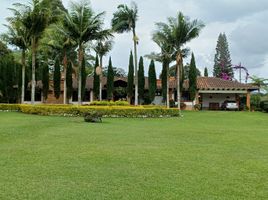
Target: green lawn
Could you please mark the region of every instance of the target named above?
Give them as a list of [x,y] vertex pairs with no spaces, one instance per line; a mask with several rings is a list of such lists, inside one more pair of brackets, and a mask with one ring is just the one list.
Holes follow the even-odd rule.
[[0,112],[0,199],[92,199],[121,199],[146,200],[157,199],[161,200],[172,199],[223,199],[227,200],[248,199],[268,199],[268,114],[262,113],[232,112],[185,112],[183,118],[159,119],[105,119],[103,124],[90,124],[83,122],[83,118],[72,118],[26,115],[25,114]]

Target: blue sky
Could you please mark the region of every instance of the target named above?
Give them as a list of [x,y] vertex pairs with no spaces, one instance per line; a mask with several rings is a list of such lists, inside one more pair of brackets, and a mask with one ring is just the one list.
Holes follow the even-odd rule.
[[[220,32],[225,32],[229,43],[229,47],[233,64],[237,64],[241,61],[243,66],[247,67],[251,75],[257,75],[263,77],[268,77],[268,28],[267,24],[268,14],[268,0],[260,0],[256,1],[252,0],[220,0],[216,1],[212,0],[146,0],[136,0],[139,10],[139,19],[137,25],[137,32],[140,42],[138,49],[139,56],[145,55],[153,51],[159,51],[158,47],[151,41],[151,35],[155,27],[155,22],[165,22],[167,17],[174,16],[180,11],[192,19],[198,18],[203,21],[206,25],[201,34],[200,37],[187,44],[195,54],[197,66],[203,72],[204,67],[208,67],[210,74],[212,74],[214,56],[217,38]],[[129,53],[132,47],[132,38],[131,34],[115,35],[115,44],[111,54],[114,66],[127,70]],[[129,4],[131,0],[91,0],[91,4],[96,12],[106,11],[105,24],[109,28],[112,15],[118,5],[124,3]],[[5,28],[2,25],[11,13],[6,9],[16,2],[25,3],[29,0],[0,0],[1,4],[0,11],[0,32],[4,32]],[[62,0],[67,9],[70,4],[70,0]],[[161,70],[161,63],[156,64],[158,75]],[[145,71],[148,71],[149,61],[145,60]],[[108,63],[108,58],[106,58],[104,63]],[[188,62],[187,58],[184,62]]]

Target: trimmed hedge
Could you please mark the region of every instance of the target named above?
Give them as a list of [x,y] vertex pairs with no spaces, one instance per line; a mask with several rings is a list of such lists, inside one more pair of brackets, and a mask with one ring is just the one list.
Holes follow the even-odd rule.
[[103,106],[130,106],[129,102],[125,101],[114,101],[116,102],[112,101],[94,101],[90,103],[90,105]]
[[133,107],[135,106],[76,106],[68,105],[70,106],[62,105],[16,105],[0,104],[0,110],[11,110],[29,114],[46,115],[70,116],[82,116],[86,113],[98,113],[104,117],[131,117],[129,118],[146,117],[154,118],[159,117],[179,117],[179,109],[168,109],[159,107],[159,108],[155,107],[151,108],[145,108],[142,106]]

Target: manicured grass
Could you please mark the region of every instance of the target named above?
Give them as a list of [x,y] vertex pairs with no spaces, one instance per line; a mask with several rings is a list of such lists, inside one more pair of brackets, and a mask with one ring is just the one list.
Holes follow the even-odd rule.
[[105,119],[103,124],[90,124],[83,122],[83,118],[71,118],[27,115],[19,113],[8,113],[0,112],[0,199],[131,199],[135,200],[148,199],[205,199],[230,199],[268,199],[268,114],[262,113],[232,112],[185,112],[183,118],[157,119]]

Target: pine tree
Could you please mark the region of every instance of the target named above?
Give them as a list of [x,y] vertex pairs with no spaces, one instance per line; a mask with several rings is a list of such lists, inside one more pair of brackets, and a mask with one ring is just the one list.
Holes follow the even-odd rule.
[[214,68],[213,73],[214,77],[224,78],[224,77],[229,79],[233,78],[233,71],[232,67],[230,54],[227,39],[225,33],[220,33],[219,37],[218,38],[216,49],[216,52],[214,60]]
[[169,63],[165,60],[163,60],[162,67],[161,79],[162,85],[162,96],[164,101],[166,101],[167,95],[167,70],[169,67]]
[[114,73],[112,64],[111,57],[109,59],[108,71],[107,78],[107,99],[112,100],[113,98],[114,82]]
[[61,75],[60,62],[58,58],[57,58],[54,65],[54,74],[53,78],[54,88],[54,95],[56,98],[57,100],[60,96],[61,92]]
[[144,100],[144,88],[145,84],[144,69],[143,57],[140,57],[139,63],[138,76],[138,90],[139,98],[140,102]]
[[190,99],[192,102],[195,98],[197,90],[197,72],[196,67],[194,54],[192,52],[191,63],[190,61],[189,77],[189,87]]
[[100,83],[99,85],[100,79],[99,77],[96,73],[96,69],[99,65],[99,59],[97,54],[94,68],[95,69],[94,72],[94,78],[93,87],[94,97],[97,99],[99,95],[99,87]]
[[134,69],[133,56],[132,51],[131,51],[129,59],[128,75],[127,93],[128,97],[130,100],[130,102],[134,94],[133,92],[134,82]]
[[47,64],[45,63],[43,63],[42,66],[42,87],[43,85],[42,89],[42,93],[44,100],[46,100],[48,96],[49,90],[49,68]]
[[72,97],[73,89],[72,72],[73,74],[72,63],[70,62],[68,62],[66,73],[66,78],[67,94],[67,98],[70,99]]
[[205,67],[204,72],[204,76],[207,77],[208,77],[208,71],[207,67]]
[[82,100],[83,100],[85,95],[86,81],[87,77],[86,70],[86,66],[85,57],[83,57],[81,69],[82,81],[82,85],[81,90]]
[[149,76],[148,80],[149,88],[149,97],[151,102],[153,102],[155,98],[155,95],[157,87],[156,76],[155,65],[153,60],[152,59],[149,67],[148,77]]

